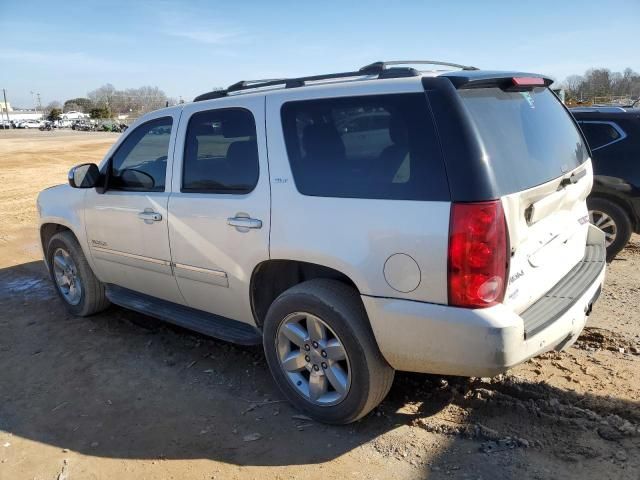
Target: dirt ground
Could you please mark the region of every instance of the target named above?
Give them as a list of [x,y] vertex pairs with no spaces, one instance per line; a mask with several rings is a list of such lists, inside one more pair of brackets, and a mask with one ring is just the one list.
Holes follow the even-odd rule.
[[579,342],[565,352],[542,355],[500,377],[468,379],[399,373],[388,397],[372,414],[356,424],[343,427],[323,426],[301,416],[282,399],[269,375],[261,349],[235,346],[165,325],[151,318],[115,307],[86,320],[68,315],[47,279],[38,244],[35,197],[42,188],[65,181],[70,165],[99,160],[118,135],[105,133],[0,131],[0,479],[74,480],[79,479],[416,479],[420,478],[517,479],[529,478],[640,479],[640,237],[635,236],[630,244],[608,268],[607,284]]

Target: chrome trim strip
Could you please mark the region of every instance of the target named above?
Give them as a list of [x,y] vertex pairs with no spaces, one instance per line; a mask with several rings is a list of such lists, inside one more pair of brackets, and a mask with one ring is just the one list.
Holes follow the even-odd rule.
[[578,124],[584,123],[593,124],[605,124],[610,126],[621,136],[610,142],[594,148],[591,148],[592,152],[611,145],[621,141],[627,137],[627,133],[616,123],[612,121],[598,120],[578,120]]
[[110,249],[105,248],[101,247],[91,246],[92,249],[99,252],[125,257],[162,265],[167,266],[171,266],[171,262],[169,261],[133,254]]
[[173,263],[174,267],[182,269],[196,272],[201,273],[217,276],[223,278],[227,278],[227,273],[223,271],[203,268],[179,263]]

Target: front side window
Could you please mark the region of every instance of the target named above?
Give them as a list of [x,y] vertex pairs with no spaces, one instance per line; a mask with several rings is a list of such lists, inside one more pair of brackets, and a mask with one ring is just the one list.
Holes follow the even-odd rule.
[[620,140],[623,136],[619,127],[611,122],[581,121],[579,123],[587,139],[587,141],[592,150],[600,148]]
[[232,194],[245,194],[251,192],[258,182],[259,170],[255,120],[251,112],[243,109],[223,109],[198,112],[190,118],[186,134],[184,154],[182,188],[182,192]]
[[127,137],[112,157],[109,189],[135,191],[164,191],[168,153],[172,124],[172,117],[165,117],[147,122],[135,128]]
[[313,196],[411,200],[449,200],[448,185],[438,144],[424,93],[411,93],[287,102],[282,108],[282,121],[287,150],[296,186],[302,194]]

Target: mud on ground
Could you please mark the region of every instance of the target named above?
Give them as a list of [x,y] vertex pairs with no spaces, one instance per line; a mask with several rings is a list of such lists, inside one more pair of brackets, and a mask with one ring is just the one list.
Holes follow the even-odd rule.
[[387,400],[363,421],[342,428],[318,424],[300,415],[283,400],[271,380],[260,348],[233,347],[116,307],[86,320],[69,316],[55,295],[44,270],[37,240],[35,198],[41,188],[65,181],[67,169],[75,163],[99,160],[117,136],[105,133],[0,131],[0,479],[214,479],[450,478],[489,479],[535,478],[640,479],[640,237],[635,236],[629,247],[609,266],[606,286],[581,339],[565,352],[546,354],[495,378],[468,379],[399,373]]

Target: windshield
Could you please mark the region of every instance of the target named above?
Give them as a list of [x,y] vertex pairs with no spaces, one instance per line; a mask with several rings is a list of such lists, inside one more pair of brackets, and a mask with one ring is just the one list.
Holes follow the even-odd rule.
[[552,92],[542,86],[531,91],[521,92],[507,92],[498,88],[462,89],[459,93],[480,134],[487,158],[494,173],[496,185],[503,195],[527,189],[554,179],[576,168],[588,158],[588,151],[580,134],[569,115]]

